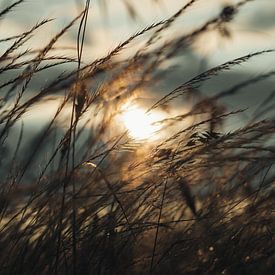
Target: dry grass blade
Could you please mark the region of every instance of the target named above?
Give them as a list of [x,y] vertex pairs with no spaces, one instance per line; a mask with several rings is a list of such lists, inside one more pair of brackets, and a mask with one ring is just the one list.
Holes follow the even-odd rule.
[[15,2],[5,8],[1,11],[0,12],[0,19],[7,14],[12,11],[13,8],[19,5],[25,1],[23,0],[19,0]]
[[[215,33],[220,42],[237,32],[235,16],[246,17],[239,9],[252,0],[246,0],[225,5],[212,17],[208,6],[203,6],[210,17],[201,17],[198,25],[189,28],[189,17],[196,16],[196,0],[188,0],[178,6],[175,13],[149,25],[130,36],[104,55],[87,62],[86,55],[90,49],[88,33],[98,27],[97,16],[89,16],[91,9],[96,10],[96,1],[77,1],[78,8],[83,10],[44,44],[36,48],[36,35],[49,20],[43,20],[18,34],[9,34],[6,30],[0,41],[3,46],[0,59],[0,171],[0,274],[253,274],[272,274],[273,260],[272,232],[275,173],[275,146],[274,92],[272,88],[275,72],[272,68],[267,72],[261,72],[259,67],[266,68],[265,55],[274,55],[274,50],[261,50],[233,59],[191,76],[190,65],[202,58],[197,50],[199,39]],[[257,105],[242,109],[235,107],[254,101],[243,96],[245,92],[255,93],[262,89]],[[120,0],[133,19],[139,15],[137,3],[132,0]],[[24,1],[16,1],[0,11],[1,20]],[[258,72],[250,79],[246,66]],[[99,2],[111,11],[112,4],[106,1]],[[249,61],[257,57],[260,62],[256,67]],[[182,27],[180,19],[186,16],[187,25]],[[59,46],[67,33],[66,47]],[[237,66],[245,63],[244,69],[233,71]],[[235,99],[236,94],[241,94],[244,102]],[[176,99],[180,96],[184,97],[183,103]],[[73,38],[73,46],[67,44]],[[64,8],[70,7],[64,1]],[[53,22],[58,24],[60,17]],[[169,91],[163,96],[163,90]]]

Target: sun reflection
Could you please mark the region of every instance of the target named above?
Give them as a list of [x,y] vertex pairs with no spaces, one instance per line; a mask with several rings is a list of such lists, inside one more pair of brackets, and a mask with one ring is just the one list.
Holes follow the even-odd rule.
[[121,119],[124,125],[128,130],[131,137],[135,139],[144,140],[142,139],[152,140],[156,140],[159,136],[157,132],[163,127],[155,122],[157,122],[164,118],[164,114],[158,112],[146,113],[146,110],[136,105],[125,104],[122,109]]

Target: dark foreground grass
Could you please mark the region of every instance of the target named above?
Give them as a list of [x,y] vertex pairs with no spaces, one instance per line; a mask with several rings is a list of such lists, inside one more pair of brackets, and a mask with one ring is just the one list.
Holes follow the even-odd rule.
[[[6,46],[0,57],[1,94],[0,101],[0,174],[0,274],[271,274],[274,261],[274,165],[275,155],[274,139],[275,127],[273,109],[274,91],[268,91],[247,123],[229,132],[224,130],[224,124],[234,118],[241,117],[246,110],[229,110],[221,100],[244,91],[259,82],[263,82],[274,75],[274,71],[259,73],[256,77],[241,83],[233,83],[230,89],[217,86],[218,93],[211,96],[205,95],[202,84],[220,74],[265,55],[274,56],[273,50],[264,50],[248,54],[199,73],[159,98],[148,108],[147,114],[159,109],[168,110],[167,117],[158,122],[165,136],[158,142],[132,140],[126,130],[118,128],[116,119],[123,105],[139,97],[141,91],[157,88],[157,81],[171,71],[172,65],[159,75],[162,65],[188,51],[199,37],[210,31],[218,31],[223,39],[229,35],[227,27],[241,8],[250,1],[244,1],[224,7],[216,16],[189,32],[178,33],[172,37],[162,35],[173,31],[173,24],[199,1],[188,2],[168,19],[154,23],[130,37],[115,48],[107,55],[88,64],[83,61],[84,44],[91,2],[86,0],[85,9],[66,26],[41,49],[25,49],[25,44],[46,24],[51,24],[50,20],[41,21],[22,34],[1,39],[0,43]],[[59,100],[59,106],[52,117],[36,135],[28,134],[25,129],[24,115],[43,103],[50,104],[53,97]],[[77,36],[76,57],[57,56],[55,45],[74,25],[78,26]],[[71,68],[44,86],[33,91],[31,82],[42,72],[48,72],[69,63]],[[181,97],[188,106],[185,111],[172,116],[170,111]],[[0,19],[4,20],[22,1],[17,1],[0,11]],[[136,16],[134,8],[129,1],[124,1],[131,15]],[[139,47],[131,51],[131,47],[138,42]],[[260,119],[269,113],[269,119]]]

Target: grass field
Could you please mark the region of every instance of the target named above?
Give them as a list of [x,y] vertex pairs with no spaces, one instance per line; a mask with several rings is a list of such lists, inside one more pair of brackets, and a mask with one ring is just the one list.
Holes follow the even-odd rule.
[[[274,274],[274,191],[275,171],[273,166],[275,159],[274,81],[275,71],[264,65],[275,57],[274,49],[263,48],[209,67],[203,63],[199,70],[193,68],[191,57],[199,45],[206,48],[202,43],[207,35],[215,33],[216,40],[229,42],[233,34],[230,27],[239,13],[254,1],[249,0],[226,2],[217,13],[191,29],[175,28],[187,16],[191,17],[199,0],[179,1],[177,12],[138,31],[105,54],[88,63],[83,56],[87,55],[85,42],[93,5],[100,4],[88,0],[78,3],[79,14],[50,38],[44,28],[55,24],[55,20],[46,19],[34,23],[32,27],[17,35],[7,36],[7,29],[0,27],[0,253],[0,274],[222,274]],[[0,24],[16,16],[17,8],[24,4],[24,0],[6,2],[0,10]],[[138,18],[136,1],[124,1],[125,10],[132,19]],[[72,32],[75,38],[75,43],[69,56],[61,39]],[[234,75],[237,70],[251,66],[254,73],[248,78],[239,81]],[[36,47],[35,39],[37,35],[46,37],[43,47]],[[102,1],[103,12],[108,6],[108,1]],[[173,81],[173,77],[180,74],[181,82]],[[241,94],[241,102],[233,98]],[[184,66],[190,70],[184,75]],[[256,98],[253,102],[252,89]]]

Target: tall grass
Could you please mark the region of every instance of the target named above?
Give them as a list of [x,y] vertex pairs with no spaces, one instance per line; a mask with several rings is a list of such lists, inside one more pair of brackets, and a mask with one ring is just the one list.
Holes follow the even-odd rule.
[[[273,200],[275,175],[273,165],[275,158],[274,137],[275,129],[273,107],[274,91],[264,98],[246,124],[229,132],[225,130],[225,123],[241,116],[247,110],[239,109],[229,110],[221,100],[250,89],[250,85],[267,80],[274,75],[274,71],[259,73],[256,77],[239,83],[232,83],[231,88],[215,87],[219,92],[211,96],[204,92],[203,84],[219,75],[265,55],[274,56],[273,49],[266,49],[241,56],[199,73],[159,97],[147,109],[147,114],[161,109],[167,116],[156,123],[161,126],[162,137],[159,141],[135,140],[126,129],[118,127],[117,119],[126,103],[132,102],[147,94],[150,89],[158,89],[158,80],[172,73],[172,66],[164,65],[187,53],[200,37],[210,31],[220,32],[222,40],[227,34],[226,29],[238,13],[249,1],[242,1],[225,7],[215,16],[189,32],[178,33],[172,37],[164,34],[173,33],[174,22],[191,12],[197,1],[188,2],[169,18],[154,23],[129,37],[106,55],[87,64],[83,58],[89,11],[92,3],[86,1],[83,11],[55,35],[42,49],[25,49],[27,42],[47,24],[53,24],[52,20],[43,20],[21,34],[0,39],[0,44],[7,45],[0,57],[0,143],[0,185],[0,274],[262,274],[271,274],[274,260],[273,232],[274,228]],[[53,100],[59,103],[55,113],[39,132],[31,136],[27,133],[25,118],[27,114],[36,108],[52,104]],[[76,25],[77,35],[75,56],[56,55],[55,44]],[[63,68],[64,64],[70,64],[72,69],[62,73],[49,83],[34,91],[30,87],[34,79],[42,72],[49,73],[56,68]],[[15,2],[0,11],[0,20],[5,20],[14,13],[13,9],[25,1]],[[182,112],[173,113],[176,104],[182,98],[187,108]],[[124,1],[131,15],[136,16],[135,7],[131,1]],[[269,119],[261,120],[268,113]]]

